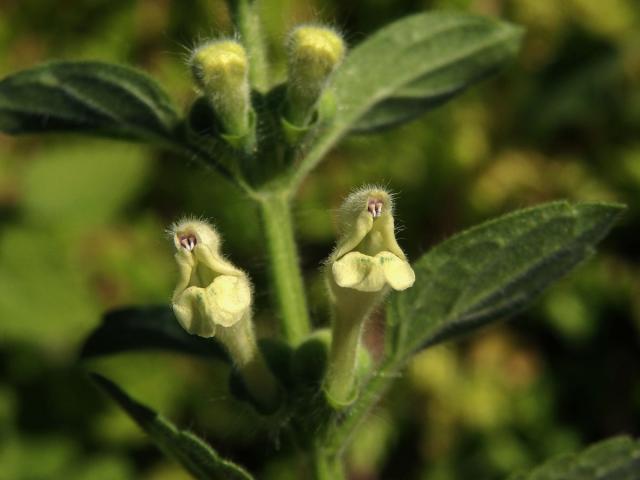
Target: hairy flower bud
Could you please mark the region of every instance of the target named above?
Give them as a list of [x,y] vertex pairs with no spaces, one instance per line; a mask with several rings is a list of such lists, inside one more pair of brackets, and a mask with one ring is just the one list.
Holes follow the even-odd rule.
[[342,61],[345,51],[345,44],[340,35],[333,29],[321,26],[303,25],[293,30],[289,37],[287,46],[288,57],[287,117],[293,124],[306,127],[312,115],[317,102],[331,74]]
[[190,65],[194,81],[201,92],[208,100],[221,122],[226,134],[237,136],[242,136],[248,133],[250,126],[250,90],[248,78],[249,70],[249,63],[245,49],[240,43],[232,40],[221,40],[206,43],[195,49],[190,58]]
[[337,407],[350,404],[355,399],[355,379],[357,352],[364,320],[389,289],[403,290],[412,286],[415,280],[415,275],[395,237],[392,197],[389,193],[379,187],[365,187],[351,194],[340,209],[339,218],[340,237],[336,248],[328,259],[326,273],[333,306],[332,343],[325,385],[325,391],[329,400]]

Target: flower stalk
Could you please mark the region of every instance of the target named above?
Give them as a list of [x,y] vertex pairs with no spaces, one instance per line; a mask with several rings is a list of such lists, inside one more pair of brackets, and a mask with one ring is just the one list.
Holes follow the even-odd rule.
[[311,332],[311,325],[308,313],[303,279],[299,263],[291,215],[291,207],[288,193],[276,191],[262,194],[258,202],[265,238],[272,282],[272,289],[278,309],[284,336],[293,346],[298,344]]

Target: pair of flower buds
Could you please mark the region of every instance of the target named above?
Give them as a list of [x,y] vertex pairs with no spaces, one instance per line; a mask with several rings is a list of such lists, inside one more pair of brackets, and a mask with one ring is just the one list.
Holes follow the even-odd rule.
[[[234,145],[240,139],[251,136],[252,125],[254,114],[251,107],[249,77],[249,59],[246,51],[240,43],[234,40],[216,40],[204,44],[194,50],[189,61],[193,77],[197,87],[216,113],[223,129],[222,136]],[[345,45],[339,34],[331,28],[320,26],[305,26],[296,27],[289,36],[287,44],[288,76],[285,102],[282,120],[296,128],[305,128],[312,120],[320,96],[331,74],[341,62],[345,52]]]
[[[389,289],[403,290],[413,285],[415,278],[414,273],[396,240],[391,196],[383,189],[366,187],[351,194],[344,203],[339,214],[340,237],[336,247],[326,262],[325,271],[333,311],[332,328],[332,341],[324,386],[328,399],[337,407],[348,404],[354,399],[356,359],[363,321]],[[174,225],[170,231],[177,251],[175,256],[179,269],[179,280],[172,299],[173,309],[180,324],[189,333],[205,337],[217,337],[226,348],[241,376],[250,395],[266,409],[276,409],[279,399],[277,383],[257,347],[252,320],[252,290],[251,283],[246,273],[229,262],[222,254],[220,237],[212,226],[200,220],[184,220]]]

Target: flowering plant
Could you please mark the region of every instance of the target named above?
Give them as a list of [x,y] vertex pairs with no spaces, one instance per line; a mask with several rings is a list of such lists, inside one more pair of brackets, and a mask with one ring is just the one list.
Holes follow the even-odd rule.
[[[253,201],[260,212],[271,277],[267,285],[253,286],[249,276],[222,253],[220,236],[211,224],[194,218],[177,222],[170,230],[178,272],[172,301],[159,309],[132,308],[110,317],[86,340],[83,357],[154,347],[198,354],[215,351],[231,365],[230,393],[275,437],[286,436],[300,457],[299,476],[321,480],[347,478],[343,455],[361,422],[414,353],[520,311],[540,292],[581,262],[612,227],[624,208],[617,204],[555,202],[521,210],[475,227],[442,243],[412,263],[397,242],[392,194],[375,185],[356,189],[339,208],[337,245],[323,266],[331,318],[311,318],[300,268],[291,210],[297,190],[323,158],[345,135],[390,129],[444,103],[506,63],[518,51],[520,29],[503,22],[459,13],[423,13],[394,22],[349,51],[339,31],[319,24],[295,27],[286,43],[287,79],[282,85],[269,76],[255,6],[249,0],[236,0],[230,6],[240,37],[205,42],[190,53],[189,66],[198,96],[185,116],[178,115],[163,90],[144,74],[129,68],[97,62],[55,62],[11,75],[0,82],[0,130],[12,134],[52,131],[81,133],[160,144],[180,158],[193,159],[238,186],[238,193]],[[96,374],[93,379],[146,431],[152,440],[197,478],[255,479],[241,463],[222,458],[213,447],[129,397],[118,385]],[[544,472],[562,469],[565,478],[603,478],[594,466],[585,477],[584,465],[596,465],[604,450],[621,472],[637,461],[639,448],[631,439],[618,440],[520,478],[546,478]],[[268,290],[272,296],[272,317],[278,322],[281,340],[276,347],[257,338],[253,317],[254,290]],[[374,310],[385,311],[384,347],[376,359],[362,343],[362,329]],[[139,331],[143,322],[146,330],[132,340],[132,331]]]

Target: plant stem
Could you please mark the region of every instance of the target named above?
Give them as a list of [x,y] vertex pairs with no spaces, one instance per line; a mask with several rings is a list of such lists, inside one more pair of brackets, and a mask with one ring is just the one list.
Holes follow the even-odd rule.
[[294,345],[298,343],[310,333],[310,325],[302,276],[297,251],[297,247],[294,236],[289,195],[284,192],[270,192],[262,194],[258,197],[263,226],[266,238],[267,251],[271,265],[271,272],[274,291],[280,315],[281,324],[286,339]]
[[341,464],[339,458],[329,457],[326,452],[319,444],[314,444],[311,453],[310,451],[311,458],[312,478],[315,480],[343,480],[346,478]]
[[261,28],[255,0],[230,0],[230,7],[232,20],[240,35],[243,44],[248,52],[250,64],[250,83],[256,90],[265,91],[268,87],[268,76],[266,58],[264,44],[261,32]]
[[356,405],[351,411],[349,415],[345,417],[343,421],[334,425],[328,434],[325,448],[329,454],[337,456],[341,455],[344,450],[352,439],[354,433],[366,418],[369,413],[389,387],[390,383],[398,377],[398,366],[393,359],[389,359],[377,368],[380,368],[370,377],[369,381],[364,384]]

